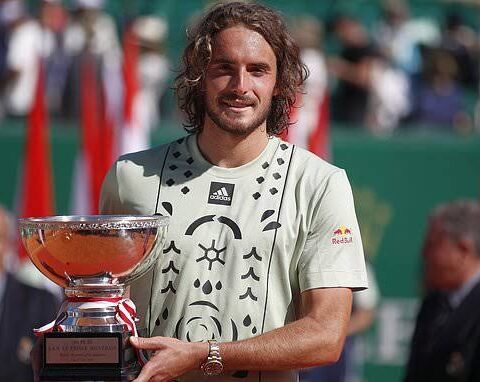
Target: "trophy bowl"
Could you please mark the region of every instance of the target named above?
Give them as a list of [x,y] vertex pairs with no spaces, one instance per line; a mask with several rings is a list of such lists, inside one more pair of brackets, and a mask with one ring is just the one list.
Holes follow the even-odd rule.
[[88,216],[55,216],[19,219],[20,234],[28,255],[36,267],[48,278],[65,289],[66,299],[53,322],[36,331],[44,336],[43,357],[40,373],[41,380],[132,380],[138,374],[142,362],[141,358],[129,344],[128,338],[132,335],[137,335],[135,306],[132,301],[124,297],[125,287],[133,281],[148,272],[156,262],[165,242],[169,218],[160,216],[123,215],[92,215]]

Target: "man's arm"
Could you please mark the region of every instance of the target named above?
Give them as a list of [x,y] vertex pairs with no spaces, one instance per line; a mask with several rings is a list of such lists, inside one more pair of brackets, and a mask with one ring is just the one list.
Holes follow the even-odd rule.
[[[281,370],[296,369],[332,363],[337,361],[340,355],[346,335],[352,304],[352,291],[347,288],[325,288],[308,290],[301,294],[302,315],[300,319],[285,326],[249,339],[233,342],[220,343],[220,351],[224,364],[225,370]],[[208,356],[208,345],[204,343],[189,343],[169,338],[159,337],[133,339],[132,343],[138,348],[156,351],[154,355],[144,367],[135,382],[158,381],[168,381],[191,370],[198,369]]]

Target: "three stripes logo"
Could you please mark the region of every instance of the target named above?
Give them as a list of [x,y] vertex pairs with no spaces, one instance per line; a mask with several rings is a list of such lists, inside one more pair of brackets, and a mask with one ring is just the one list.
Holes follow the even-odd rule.
[[208,201],[209,205],[210,204],[231,205],[233,197],[234,188],[234,184],[223,183],[217,182],[211,182]]

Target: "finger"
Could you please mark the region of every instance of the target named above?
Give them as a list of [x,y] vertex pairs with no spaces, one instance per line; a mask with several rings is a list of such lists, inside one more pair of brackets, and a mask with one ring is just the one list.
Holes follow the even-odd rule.
[[149,365],[149,363],[147,363],[147,364],[143,366],[140,373],[135,380],[131,381],[134,382],[149,382],[151,379],[151,374],[150,376],[151,371]]
[[149,350],[157,350],[163,347],[163,344],[160,337],[148,338],[131,336],[130,338],[130,342],[135,348]]

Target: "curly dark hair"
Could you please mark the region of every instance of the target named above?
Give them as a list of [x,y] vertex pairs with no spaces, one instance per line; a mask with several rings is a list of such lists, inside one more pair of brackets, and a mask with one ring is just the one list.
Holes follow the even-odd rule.
[[289,126],[289,113],[295,102],[296,97],[308,75],[308,70],[299,58],[299,50],[280,15],[271,9],[259,4],[235,2],[214,5],[196,24],[192,29],[187,31],[188,44],[183,54],[181,71],[175,80],[175,89],[180,109],[186,113],[187,121],[184,125],[187,131],[192,133],[201,131],[206,112],[205,100],[202,90],[206,69],[211,58],[212,50],[211,42],[216,34],[222,30],[235,25],[242,25],[262,35],[272,48],[275,54],[277,62],[276,95],[272,99],[271,107],[267,120],[267,133],[271,135],[279,134]]

